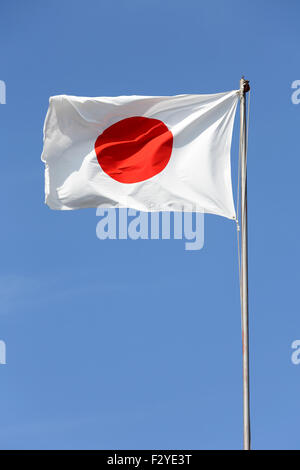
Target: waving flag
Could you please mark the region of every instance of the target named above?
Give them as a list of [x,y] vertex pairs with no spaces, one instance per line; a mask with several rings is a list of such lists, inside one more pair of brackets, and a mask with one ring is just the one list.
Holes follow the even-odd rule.
[[96,207],[125,207],[143,211],[181,211],[188,207],[194,210],[235,218],[231,179],[230,152],[233,125],[239,91],[205,95],[182,95],[166,97],[130,96],[90,98],[63,95],[51,97],[44,128],[44,147],[41,159],[45,162],[45,190],[46,202],[50,208],[63,210]]

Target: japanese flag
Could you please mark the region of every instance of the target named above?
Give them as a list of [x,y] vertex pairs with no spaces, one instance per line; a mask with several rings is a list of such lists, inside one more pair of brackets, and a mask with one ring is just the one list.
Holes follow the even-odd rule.
[[233,219],[235,218],[231,179],[230,151],[234,118],[239,94],[238,90],[224,93],[205,95],[187,95],[152,97],[148,96],[130,96],[89,98],[62,95],[51,97],[44,127],[44,144],[42,159],[45,164],[45,190],[46,202],[50,208],[64,210],[97,207],[125,207],[143,211],[173,211],[192,210],[221,215]]

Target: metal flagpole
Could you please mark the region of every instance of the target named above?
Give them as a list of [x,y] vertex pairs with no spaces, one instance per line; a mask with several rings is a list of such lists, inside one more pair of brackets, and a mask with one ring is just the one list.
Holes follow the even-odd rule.
[[240,165],[240,175],[241,179],[240,183],[241,197],[241,287],[241,299],[242,321],[242,336],[243,358],[243,423],[244,435],[243,444],[244,450],[250,450],[250,419],[249,386],[249,342],[248,299],[248,249],[247,226],[247,152],[246,107],[246,100],[245,93],[250,90],[249,83],[243,76],[240,82],[240,156],[241,160]]

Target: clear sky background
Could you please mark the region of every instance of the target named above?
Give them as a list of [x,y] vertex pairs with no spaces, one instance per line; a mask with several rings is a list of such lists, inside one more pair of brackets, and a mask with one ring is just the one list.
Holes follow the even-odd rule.
[[[183,93],[212,93],[236,89],[243,73],[252,85],[248,164],[250,333],[251,337],[251,408],[253,449],[300,449],[299,422],[300,367],[291,363],[291,342],[300,338],[299,293],[299,137],[300,107],[291,103],[291,82],[300,78],[299,25],[300,5],[298,1],[263,1],[141,0],[70,0],[32,1],[13,0],[2,2],[0,20],[1,79],[7,83],[7,105],[0,105],[1,200],[0,337],[7,345],[7,365],[0,365],[0,449],[238,449],[242,447],[242,384],[241,335],[235,222],[216,216],[205,216],[205,247],[200,251],[185,251],[183,240],[100,241],[96,236],[96,210],[53,212],[44,203],[44,169],[41,161],[42,129],[50,95],[58,94],[105,96],[128,94],[167,95]],[[238,114],[232,151],[233,181],[236,190]]]

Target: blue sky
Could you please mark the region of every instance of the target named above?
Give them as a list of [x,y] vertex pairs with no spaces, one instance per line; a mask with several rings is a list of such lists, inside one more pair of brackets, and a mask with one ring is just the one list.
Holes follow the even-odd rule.
[[[250,335],[252,444],[255,449],[299,449],[299,413],[300,367],[291,363],[291,343],[300,337],[299,296],[299,135],[300,107],[291,103],[291,83],[299,77],[299,1],[253,1],[245,5],[238,1],[118,0],[53,1],[11,0],[1,6],[0,27],[1,60],[0,79],[7,83],[7,105],[0,105],[1,193],[0,337],[7,345],[7,365],[0,365],[0,449],[239,449],[242,445],[242,387],[241,338],[235,222],[216,216],[205,216],[205,245],[201,251],[185,251],[182,240],[99,240],[96,236],[96,210],[52,212],[43,203],[42,129],[50,95],[58,94],[105,96],[125,94],[168,95],[183,93],[214,93],[238,88],[243,73],[252,85],[248,165]],[[238,126],[236,121],[232,151],[233,182],[236,189]]]

